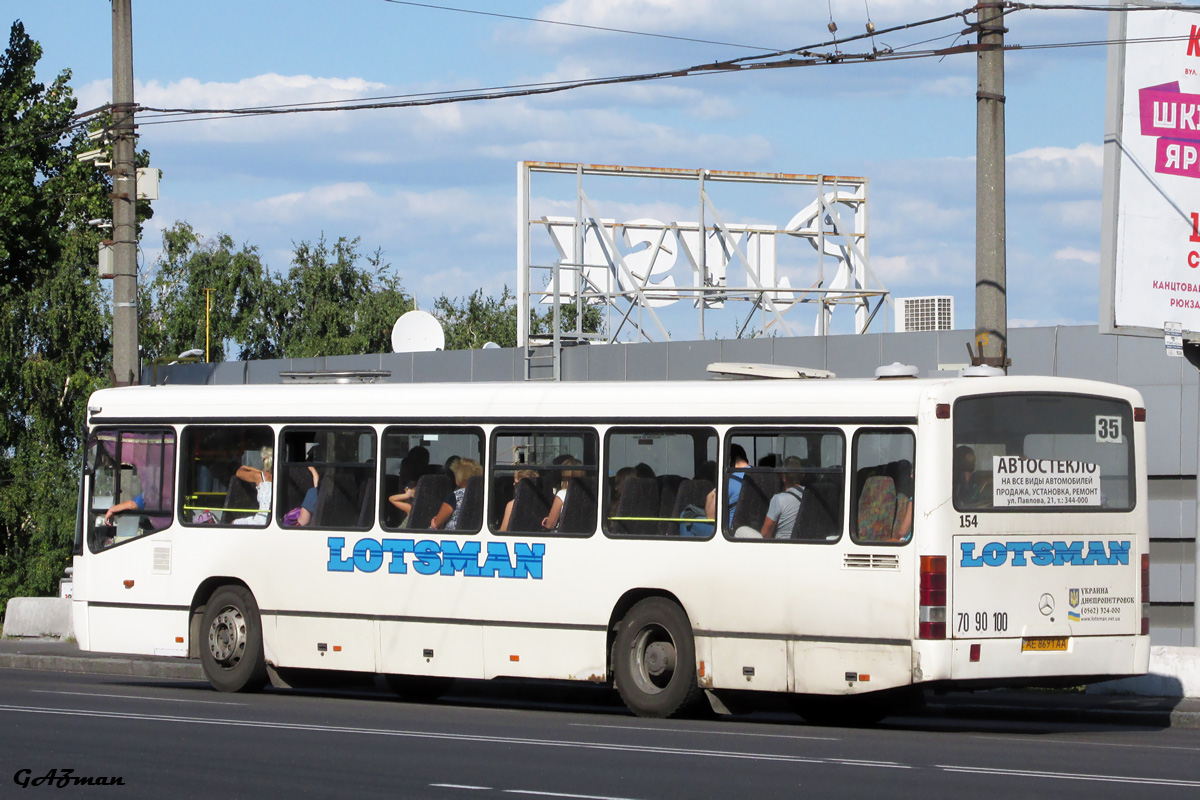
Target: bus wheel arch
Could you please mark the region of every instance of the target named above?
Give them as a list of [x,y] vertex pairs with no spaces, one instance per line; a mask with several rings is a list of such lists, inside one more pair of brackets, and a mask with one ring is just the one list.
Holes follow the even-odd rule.
[[621,603],[615,611],[610,646],[611,669],[618,692],[627,706],[638,716],[662,718],[678,716],[690,710],[703,695],[697,681],[695,642],[689,617],[676,599],[668,594],[651,592],[638,597],[621,612]]
[[253,594],[243,582],[236,581],[216,584],[202,607],[198,607],[200,621],[193,641],[198,651],[204,674],[212,686],[220,691],[235,692],[259,691],[268,681],[267,665],[264,654],[262,621],[258,606]]

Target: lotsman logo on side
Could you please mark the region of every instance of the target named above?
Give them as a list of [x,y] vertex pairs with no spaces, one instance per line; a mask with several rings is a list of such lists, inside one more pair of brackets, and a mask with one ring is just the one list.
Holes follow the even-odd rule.
[[1013,566],[1112,565],[1129,565],[1130,540],[1107,542],[1107,549],[1103,541],[1044,542],[990,542],[982,546],[980,555],[975,555],[976,542],[960,542],[960,567],[1001,566],[1009,563]]
[[327,541],[329,549],[327,570],[333,572],[377,572],[386,562],[390,574],[407,574],[409,565],[416,574],[494,578],[493,577],[542,580],[545,545],[514,542],[511,556],[506,542],[488,542],[486,557],[481,552],[480,541],[460,542],[452,540],[375,539],[363,538],[356,543],[351,554],[344,556],[345,538],[329,537]]

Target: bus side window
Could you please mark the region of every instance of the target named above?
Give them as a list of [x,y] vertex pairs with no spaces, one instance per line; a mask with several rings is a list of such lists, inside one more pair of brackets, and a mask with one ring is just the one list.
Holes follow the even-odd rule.
[[604,487],[604,530],[610,537],[657,536],[708,539],[715,533],[715,518],[708,517],[705,504],[715,488],[717,445],[718,439],[714,430],[707,428],[639,428],[610,430],[605,439],[605,461],[611,474]]
[[91,475],[91,489],[88,507],[88,543],[94,552],[164,529],[172,523],[174,511],[175,451],[175,432],[170,429],[155,428],[151,429],[99,429],[93,432],[89,444],[89,471]]
[[275,511],[279,523],[286,528],[306,527],[326,529],[366,530],[373,525],[376,472],[376,439],[374,430],[367,428],[322,427],[318,428],[286,428],[281,437],[282,458],[276,459],[279,463],[279,502]]
[[859,544],[903,544],[911,539],[913,524],[914,470],[915,438],[909,430],[859,430],[854,437],[854,471],[852,540]]
[[269,521],[276,482],[274,464],[274,432],[267,426],[208,426],[192,425],[184,429],[181,440],[181,501],[180,519],[186,525],[235,525],[264,527]]
[[493,436],[489,481],[491,501],[487,516],[493,531],[503,533],[534,533],[587,536],[595,532],[597,514],[598,436],[593,429],[547,429],[498,430]]

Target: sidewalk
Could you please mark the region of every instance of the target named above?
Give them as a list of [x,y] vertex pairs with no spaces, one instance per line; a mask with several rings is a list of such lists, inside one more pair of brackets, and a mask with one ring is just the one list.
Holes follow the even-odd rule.
[[[997,690],[976,692],[929,693],[923,716],[968,719],[996,719],[1032,722],[1061,722],[1154,727],[1200,728],[1200,699],[1042,691]],[[205,680],[199,661],[167,657],[139,656],[84,652],[75,643],[51,639],[0,638],[0,669],[31,669],[195,681]]]

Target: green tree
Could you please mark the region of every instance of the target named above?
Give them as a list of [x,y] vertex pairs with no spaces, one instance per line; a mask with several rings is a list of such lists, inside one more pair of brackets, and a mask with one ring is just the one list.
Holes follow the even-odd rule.
[[[139,337],[143,351],[149,359],[173,356],[191,349],[208,350],[209,360],[215,362],[229,360],[231,349],[256,338],[250,329],[254,321],[261,318],[263,304],[269,295],[269,280],[256,248],[247,244],[236,250],[231,237],[222,233],[214,240],[203,240],[189,224],[179,221],[163,232],[163,252],[156,262],[150,279],[140,285]],[[252,357],[242,346],[237,354],[242,357]]]
[[[464,298],[453,298],[443,295],[435,301],[432,313],[442,322],[446,337],[446,350],[477,349],[490,340],[503,347],[517,347],[517,312],[516,297],[506,285],[499,298],[485,296],[481,288]],[[531,312],[529,331],[532,336],[547,336],[553,331],[553,311],[549,309],[542,312],[535,310]],[[603,320],[599,307],[589,306],[584,310],[583,329],[585,333],[595,333],[603,330]],[[561,306],[560,331],[571,334],[575,329],[576,310],[574,304]]]
[[36,66],[43,52],[18,21],[12,25],[8,47],[0,57],[0,354],[0,395],[5,399],[0,410],[0,609],[13,595],[52,593],[68,562],[74,527],[81,432],[88,395],[104,383],[110,351],[107,303],[94,266],[100,235],[86,220],[107,215],[110,183],[102,172],[74,158],[77,153],[92,147],[75,121],[76,103],[66,70],[47,86],[36,81]]
[[248,357],[303,357],[379,353],[389,351],[392,325],[400,315],[413,308],[412,298],[404,293],[402,283],[383,260],[380,251],[366,258],[367,266],[360,266],[359,239],[340,238],[330,247],[322,236],[315,244],[305,241],[296,246],[288,273],[275,279],[265,288],[260,317],[253,319],[243,340]]

